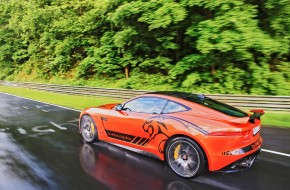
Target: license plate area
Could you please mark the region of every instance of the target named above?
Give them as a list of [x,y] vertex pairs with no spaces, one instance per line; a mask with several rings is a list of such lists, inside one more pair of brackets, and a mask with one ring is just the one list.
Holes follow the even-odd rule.
[[253,136],[254,136],[260,131],[261,127],[259,124],[258,126],[254,127],[253,130]]

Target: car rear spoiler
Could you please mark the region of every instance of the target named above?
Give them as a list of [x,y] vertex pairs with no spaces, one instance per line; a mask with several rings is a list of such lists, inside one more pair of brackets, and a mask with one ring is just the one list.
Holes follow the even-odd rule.
[[260,109],[253,109],[255,110],[251,110],[249,111],[255,113],[249,117],[249,122],[254,123],[255,118],[256,119],[259,119],[260,121],[260,118],[263,114],[264,116],[264,110]]
[[256,110],[251,110],[249,111],[255,113],[247,117],[237,118],[231,120],[230,122],[240,124],[244,124],[248,122],[254,123],[255,119],[259,119],[260,121],[260,117],[264,114],[264,110],[260,109],[261,110],[255,109]]

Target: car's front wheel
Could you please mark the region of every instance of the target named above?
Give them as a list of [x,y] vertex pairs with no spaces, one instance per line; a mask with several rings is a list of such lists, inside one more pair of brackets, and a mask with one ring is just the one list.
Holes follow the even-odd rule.
[[83,115],[85,116],[82,116],[80,123],[81,132],[82,136],[83,137],[85,141],[90,143],[96,141],[98,137],[97,136],[97,129],[93,119],[89,116],[87,115]]
[[178,137],[169,141],[166,147],[166,151],[165,154],[166,160],[171,169],[178,175],[185,178],[191,178],[196,177],[204,171],[206,164],[205,156],[203,152],[197,143],[190,139],[185,137]]

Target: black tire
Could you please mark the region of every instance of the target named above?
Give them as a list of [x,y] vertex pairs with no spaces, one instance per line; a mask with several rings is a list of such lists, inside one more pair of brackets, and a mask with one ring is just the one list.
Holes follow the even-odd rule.
[[173,139],[168,142],[166,147],[165,156],[167,163],[174,173],[184,178],[192,178],[196,177],[202,173],[205,169],[206,165],[206,161],[205,156],[203,152],[197,143],[190,139],[186,137],[178,137]]
[[97,140],[98,138],[97,128],[94,121],[90,116],[86,115],[85,115],[83,116],[82,116],[80,124],[81,132],[82,136],[86,142],[91,143]]

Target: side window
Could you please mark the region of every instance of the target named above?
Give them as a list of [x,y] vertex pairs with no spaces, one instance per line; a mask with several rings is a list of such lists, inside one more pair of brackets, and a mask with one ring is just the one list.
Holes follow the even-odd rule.
[[156,114],[160,114],[162,109],[164,106],[167,100],[161,98],[147,97],[140,97],[142,98],[137,98],[131,101],[126,103],[123,107],[123,110],[142,113]]
[[185,111],[188,109],[180,104],[170,101],[169,100],[165,108],[162,113],[169,113],[180,112]]

